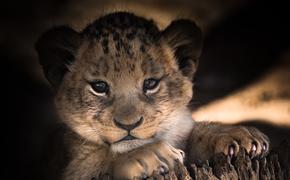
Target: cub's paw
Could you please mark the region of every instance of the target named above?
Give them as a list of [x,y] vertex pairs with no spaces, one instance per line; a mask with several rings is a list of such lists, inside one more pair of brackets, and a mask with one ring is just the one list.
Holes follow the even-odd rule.
[[125,154],[120,155],[116,160],[113,165],[113,173],[114,179],[144,179],[152,175],[156,171],[161,174],[166,174],[169,170],[173,169],[176,161],[179,161],[183,163],[184,153],[183,151],[175,148],[165,142],[158,142],[156,143],[149,144],[134,150]]
[[258,157],[263,157],[268,153],[269,149],[269,140],[267,136],[260,131],[255,128],[251,127],[236,126],[228,127],[224,127],[222,126],[218,132],[218,133],[214,135],[211,139],[210,143],[212,143],[212,147],[214,151],[214,153],[218,153],[222,152],[227,155],[231,157],[236,156],[240,150],[242,148],[246,149],[247,153],[249,154],[251,158]]

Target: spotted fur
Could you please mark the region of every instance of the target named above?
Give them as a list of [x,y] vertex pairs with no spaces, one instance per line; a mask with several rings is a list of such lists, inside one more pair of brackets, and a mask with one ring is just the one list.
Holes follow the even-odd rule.
[[[193,129],[201,126],[195,126],[187,106],[192,98],[192,79],[196,70],[198,59],[200,55],[202,43],[201,31],[191,20],[174,20],[165,30],[159,30],[154,22],[134,15],[130,13],[119,12],[103,16],[87,26],[82,32],[77,32],[67,27],[57,27],[44,34],[37,44],[40,61],[46,76],[53,86],[56,93],[56,106],[61,118],[68,128],[70,133],[66,133],[64,141],[68,144],[68,152],[71,157],[63,172],[61,177],[65,179],[88,179],[109,172],[127,177],[139,176],[139,170],[130,159],[142,155],[144,163],[152,158],[152,154],[157,153],[151,162],[160,162],[158,151],[168,152],[166,158],[168,163],[175,159],[181,159],[178,149],[186,149],[188,138],[192,142],[196,142],[195,138],[204,133]],[[92,90],[91,83],[98,80],[106,82],[109,86],[109,90],[105,95],[99,96]],[[151,78],[158,79],[159,83],[158,88],[154,93],[145,93],[143,87],[144,81]],[[130,131],[130,135],[136,139],[121,140],[128,135],[128,131],[121,128],[118,124],[122,124],[127,127],[140,122],[138,126]],[[116,170],[123,161],[120,156],[131,162],[124,166],[130,169]],[[190,145],[189,149],[197,155],[203,150]],[[80,142],[77,138],[82,138],[85,142]],[[214,152],[207,149],[209,155]],[[158,165],[153,163],[150,167],[154,167]],[[127,176],[125,172],[132,172]],[[221,152],[225,149],[217,149]]]

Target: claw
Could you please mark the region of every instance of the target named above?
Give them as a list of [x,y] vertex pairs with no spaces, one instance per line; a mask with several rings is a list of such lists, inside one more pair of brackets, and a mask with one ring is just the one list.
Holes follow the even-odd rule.
[[166,167],[162,166],[161,165],[158,169],[160,175],[164,175],[168,173],[168,169]]
[[262,148],[263,151],[266,151],[267,150],[267,146],[266,143],[263,143]]
[[185,158],[185,154],[184,151],[180,150],[179,151],[183,158]]
[[159,168],[159,173],[162,174],[166,173],[165,172],[164,168],[162,167]]
[[233,144],[229,146],[228,153],[230,157],[233,157],[235,154],[235,147],[236,149],[235,144],[234,146]]
[[250,152],[250,156],[253,157],[256,155],[257,151],[257,143],[258,142],[254,141],[253,140],[252,145]]
[[256,152],[257,148],[257,147],[254,143],[251,150],[252,151]]

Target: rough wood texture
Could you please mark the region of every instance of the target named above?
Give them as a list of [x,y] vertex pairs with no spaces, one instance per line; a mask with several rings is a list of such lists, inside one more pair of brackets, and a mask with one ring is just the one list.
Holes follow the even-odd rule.
[[222,154],[218,154],[215,156],[208,162],[200,164],[191,164],[188,169],[193,179],[206,179],[213,180],[220,179],[225,180],[229,179],[252,180],[267,180],[273,179],[290,180],[290,143],[285,141],[279,146],[279,147],[271,151],[266,158],[260,159],[252,159],[246,154],[244,150],[239,153],[235,159],[231,160],[226,156]]
[[156,173],[148,179],[153,180],[164,180],[162,179],[171,180],[187,180],[191,179],[196,180],[219,180],[217,179],[226,180],[281,180],[290,180],[290,141],[283,141],[280,146],[272,150],[265,158],[259,159],[252,159],[246,154],[244,150],[240,152],[236,158],[231,160],[230,158],[222,154],[218,154],[214,156],[211,160],[204,162],[197,162],[193,164],[189,164],[185,166],[179,163],[178,162],[174,170],[163,176]]

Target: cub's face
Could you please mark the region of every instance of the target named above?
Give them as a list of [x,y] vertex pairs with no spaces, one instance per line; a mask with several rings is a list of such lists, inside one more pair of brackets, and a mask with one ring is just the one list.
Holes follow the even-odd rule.
[[108,145],[115,151],[123,152],[158,139],[164,139],[173,144],[188,133],[191,126],[191,120],[186,107],[192,96],[192,85],[191,81],[196,65],[196,61],[199,55],[201,43],[200,38],[200,32],[192,22],[184,20],[175,21],[163,31],[159,31],[153,23],[142,18],[126,13],[115,13],[102,17],[86,28],[82,33],[78,33],[68,28],[62,27],[51,30],[44,35],[37,45],[38,52],[47,77],[56,90],[56,104],[59,114],[64,122],[82,137],[90,141]]

